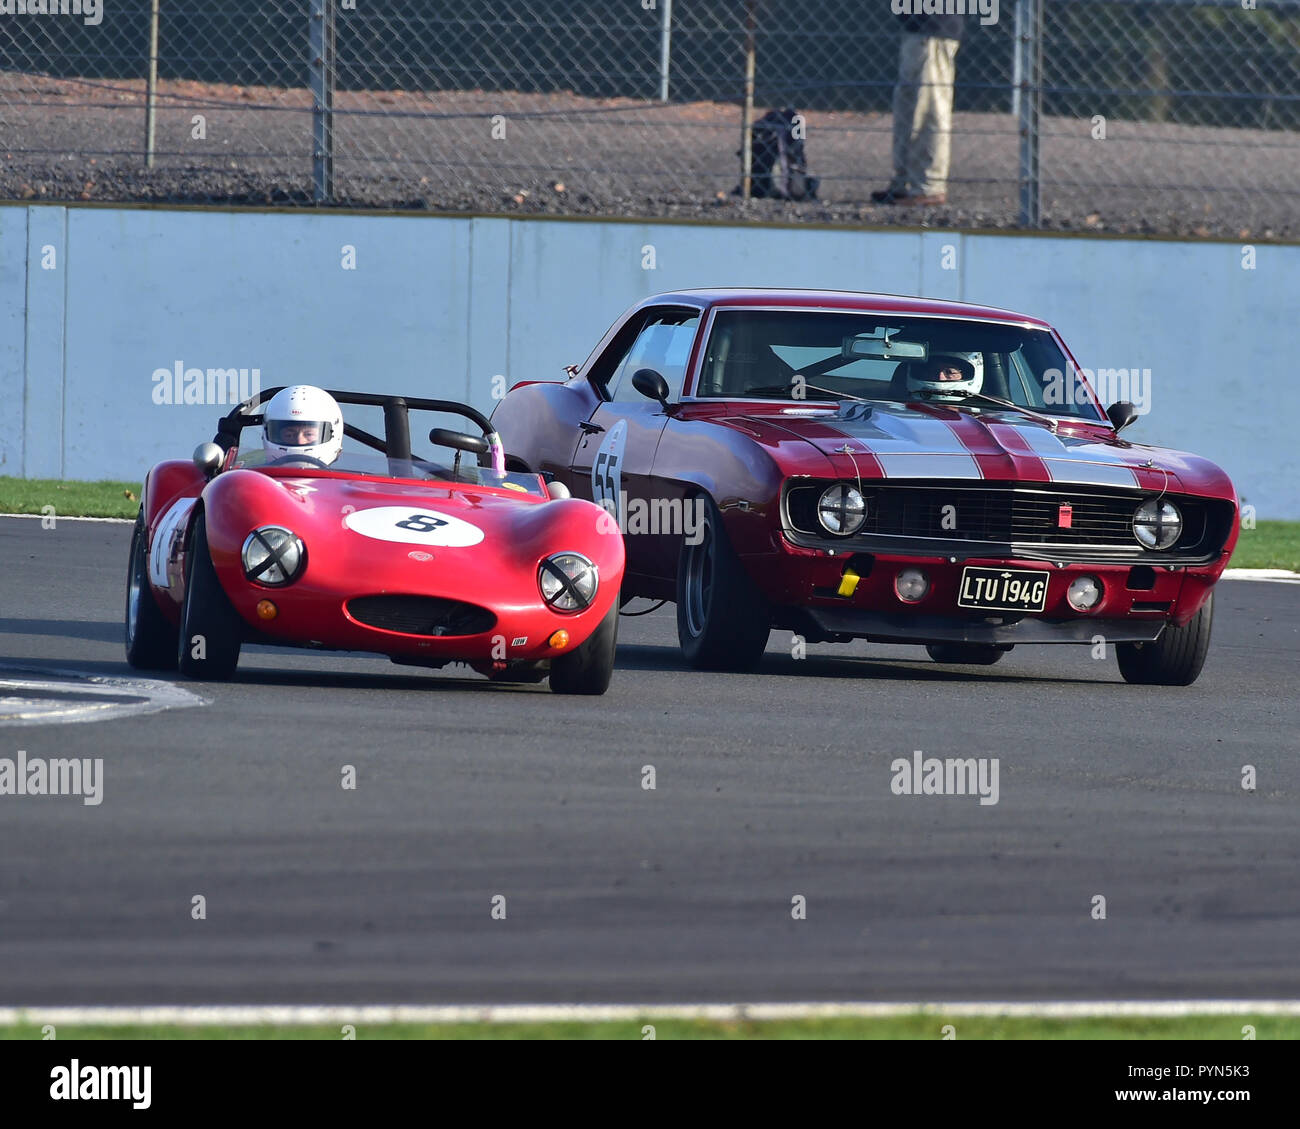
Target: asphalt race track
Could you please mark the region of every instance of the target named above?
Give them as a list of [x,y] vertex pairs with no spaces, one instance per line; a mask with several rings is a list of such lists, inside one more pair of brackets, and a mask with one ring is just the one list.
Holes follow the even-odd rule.
[[[1021,648],[995,668],[940,668],[918,648],[810,646],[807,660],[792,659],[788,634],[774,635],[761,672],[744,676],[691,673],[678,659],[672,609],[622,622],[618,673],[604,699],[561,699],[542,686],[500,687],[469,673],[408,671],[375,657],[247,650],[235,684],[184,684],[210,704],[79,724],[0,727],[0,756],[104,758],[103,803],[88,807],[78,797],[0,796],[0,1004],[614,1002],[1300,997],[1300,585],[1226,581],[1219,586],[1215,639],[1203,677],[1190,689],[1132,688],[1083,648]],[[129,677],[120,640],[129,525],[0,518],[0,666]],[[929,756],[999,757],[1000,802],[982,806],[975,796],[895,796],[890,763],[919,749]],[[1242,790],[1243,765],[1256,766],[1257,790]],[[205,896],[207,919],[191,919],[192,896]],[[356,766],[357,789],[341,788],[343,766]],[[806,897],[806,921],[791,918],[794,896]],[[644,765],[655,766],[656,789],[641,787]],[[496,894],[506,896],[505,920],[491,916]],[[1106,897],[1106,919],[1092,917],[1096,894]]]

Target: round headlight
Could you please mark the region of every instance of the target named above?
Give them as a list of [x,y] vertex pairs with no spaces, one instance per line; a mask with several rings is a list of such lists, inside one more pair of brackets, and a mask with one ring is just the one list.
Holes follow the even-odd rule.
[[539,588],[546,603],[552,610],[559,612],[578,612],[589,606],[594,599],[598,588],[598,572],[596,566],[582,555],[575,553],[560,553],[547,558],[540,563],[538,579]]
[[301,540],[289,530],[274,526],[264,526],[254,530],[246,539],[241,550],[241,559],[247,579],[258,584],[275,587],[290,583],[300,573],[305,557],[305,549]]
[[829,486],[822,494],[818,503],[818,519],[823,528],[835,535],[850,535],[858,531],[865,522],[867,514],[866,502],[862,494],[856,487],[843,484]]
[[1133,519],[1133,532],[1137,541],[1145,548],[1161,550],[1171,547],[1178,539],[1182,531],[1183,523],[1180,510],[1168,499],[1149,499],[1137,507]]

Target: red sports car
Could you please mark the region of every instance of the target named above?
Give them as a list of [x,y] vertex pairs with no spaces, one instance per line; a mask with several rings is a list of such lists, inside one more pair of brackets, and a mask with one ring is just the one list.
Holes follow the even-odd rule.
[[939,663],[990,664],[1018,643],[1075,643],[1115,651],[1122,676],[1130,682],[1186,686],[1199,676],[1211,636],[1212,592],[1238,536],[1236,490],[1222,469],[1198,456],[1127,442],[1120,433],[1138,414],[1131,401],[1103,405],[1054,329],[1037,318],[987,307],[897,296],[820,291],[696,290],[656,295],[626,312],[567,382],[517,384],[493,413],[513,471],[553,474],[576,494],[602,504],[628,536],[623,595],[676,600],[679,643],[692,666],[747,669],[757,664],[773,626],[792,630],[811,641],[924,644]]
[[[397,663],[435,667],[459,660],[498,680],[536,682],[549,676],[551,689],[560,693],[604,694],[613,666],[625,547],[603,511],[535,473],[506,472],[500,442],[487,418],[470,406],[444,401],[338,392],[297,386],[260,393],[224,417],[214,442],[201,444],[191,460],[160,462],[147,475],[130,553],[125,621],[127,661],[142,669],[177,669],[196,678],[225,679],[234,674],[243,642],[384,653]],[[414,410],[457,414],[471,420],[482,435],[434,428],[429,441],[444,454],[413,454],[408,414]],[[384,434],[381,438],[343,420],[339,404],[383,409]],[[240,448],[241,432],[259,426],[264,441]],[[345,434],[363,451],[342,450]]]

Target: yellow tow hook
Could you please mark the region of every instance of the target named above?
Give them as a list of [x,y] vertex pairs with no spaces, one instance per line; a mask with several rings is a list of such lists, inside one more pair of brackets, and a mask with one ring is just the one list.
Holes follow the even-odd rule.
[[861,576],[850,566],[846,566],[838,590],[838,595],[845,598],[850,598],[854,595]]

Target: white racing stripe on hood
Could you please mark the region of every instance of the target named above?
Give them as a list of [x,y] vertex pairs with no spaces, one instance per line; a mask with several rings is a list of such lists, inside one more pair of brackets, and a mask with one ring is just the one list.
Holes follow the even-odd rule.
[[882,454],[877,452],[876,457],[886,477],[902,478],[982,479],[983,475],[975,459],[969,454],[944,454],[910,453]]
[[1043,461],[1053,481],[1066,483],[1115,486],[1135,488],[1139,485],[1135,472],[1106,445],[1083,439],[1064,439],[1044,428],[1037,426],[1025,426],[1015,428],[1030,447]]
[[1103,485],[1133,488],[1138,486],[1136,475],[1129,467],[1117,464],[1094,463],[1077,460],[1063,460],[1044,458],[1044,462],[1053,481],[1074,484]]
[[826,424],[864,445],[876,457],[886,477],[909,478],[983,479],[983,475],[976,460],[946,422],[914,412],[902,413],[878,411],[866,420],[826,419]]

